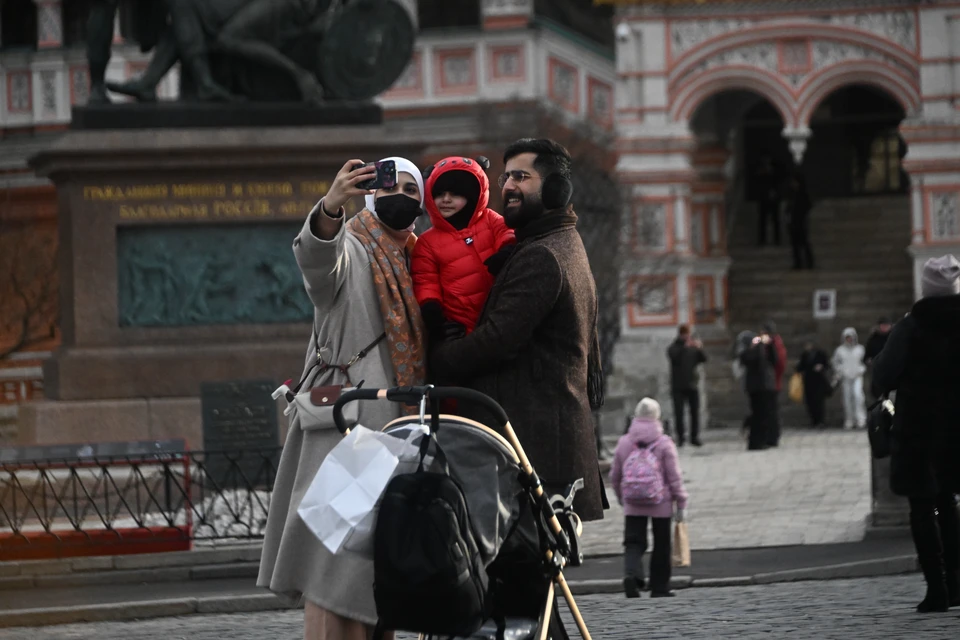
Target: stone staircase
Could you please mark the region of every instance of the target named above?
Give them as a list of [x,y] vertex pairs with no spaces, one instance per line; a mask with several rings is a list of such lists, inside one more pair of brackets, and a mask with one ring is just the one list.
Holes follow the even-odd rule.
[[[710,423],[715,426],[739,425],[747,412],[747,400],[731,374],[730,355],[733,338],[744,329],[758,330],[765,321],[774,320],[788,350],[787,376],[792,372],[806,340],[812,340],[830,355],[839,343],[842,330],[849,325],[857,329],[863,344],[881,314],[897,319],[908,311],[913,301],[912,261],[905,250],[910,241],[910,208],[907,196],[882,196],[818,201],[811,214],[811,242],[817,269],[810,271],[793,271],[789,237],[784,230],[782,246],[756,247],[756,210],[745,207],[730,234],[729,252],[732,260],[729,276],[729,335],[724,339],[704,339],[710,360],[706,366]],[[813,296],[816,289],[837,289],[837,317],[830,320],[813,319]],[[785,390],[780,405],[783,426],[805,426],[809,422],[802,406],[790,403]],[[837,393],[828,402],[828,423],[842,423],[842,400]]]

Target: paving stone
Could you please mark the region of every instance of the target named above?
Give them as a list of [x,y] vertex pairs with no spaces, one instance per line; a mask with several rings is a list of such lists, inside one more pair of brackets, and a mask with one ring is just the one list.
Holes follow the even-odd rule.
[[[794,430],[786,429],[779,448],[748,453],[742,440],[731,430],[706,431],[703,448],[684,447],[680,451],[681,465],[690,500],[687,512],[691,547],[698,550],[847,542],[862,540],[871,506],[868,443],[863,432]],[[613,506],[602,521],[585,523],[583,540],[586,555],[622,552],[623,513],[608,486],[608,496]]]
[[[873,640],[880,638],[922,640],[945,640],[955,638],[960,624],[960,608],[944,614],[920,615],[913,610],[925,590],[920,575],[878,578],[681,590],[676,598],[627,600],[617,593],[581,596],[576,599],[593,637],[606,640],[675,639],[714,640],[718,638],[814,640],[829,639]],[[302,636],[303,610],[282,610],[224,615],[199,615],[120,622],[101,622],[40,627],[0,629],[0,640],[131,640],[221,640],[226,637],[235,640],[299,640]],[[564,605],[560,605],[569,630],[574,630]],[[413,634],[398,634],[397,640],[415,640]]]

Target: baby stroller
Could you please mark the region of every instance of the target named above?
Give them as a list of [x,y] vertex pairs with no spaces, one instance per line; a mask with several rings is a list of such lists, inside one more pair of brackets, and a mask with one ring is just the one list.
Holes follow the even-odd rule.
[[[415,430],[426,431],[420,440],[421,472],[425,458],[440,466],[461,489],[473,538],[471,554],[483,571],[485,593],[482,617],[465,632],[462,625],[451,625],[460,631],[452,633],[424,618],[392,625],[384,620],[390,605],[375,589],[379,621],[376,638],[386,629],[419,633],[420,640],[566,640],[568,636],[554,604],[562,594],[583,640],[591,638],[563,574],[564,566],[582,564],[579,540],[583,526],[572,508],[574,494],[583,487],[583,480],[574,481],[561,495],[547,496],[502,407],[487,395],[468,389],[451,387],[436,388],[430,386],[383,389],[359,388],[345,392],[334,405],[334,421],[342,434],[349,433],[342,415],[343,406],[355,400],[385,400],[419,406],[419,414],[398,418],[385,426],[383,432],[405,440]],[[381,577],[381,545],[402,536],[403,526],[387,528],[385,514],[392,484],[405,478],[397,475],[384,492],[376,529],[374,567],[377,582]],[[440,402],[448,398],[481,406],[495,419],[497,430],[466,418],[440,413]],[[422,603],[424,617],[451,615],[450,609],[432,601]]]

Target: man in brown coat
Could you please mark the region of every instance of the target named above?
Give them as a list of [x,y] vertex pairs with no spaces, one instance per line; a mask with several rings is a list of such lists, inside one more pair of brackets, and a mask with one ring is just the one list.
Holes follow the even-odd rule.
[[[560,491],[569,483],[581,477],[585,485],[575,498],[574,509],[584,521],[602,519],[605,504],[598,462],[591,405],[600,405],[599,358],[596,327],[597,303],[596,287],[583,243],[576,229],[577,218],[569,204],[572,191],[569,154],[560,144],[546,139],[521,139],[509,146],[504,155],[506,171],[500,178],[506,224],[516,232],[518,245],[488,259],[488,267],[497,277],[475,330],[464,337],[440,342],[432,351],[430,365],[436,375],[487,394],[502,404],[531,462],[549,493]],[[461,406],[460,413],[491,425],[478,408]]]

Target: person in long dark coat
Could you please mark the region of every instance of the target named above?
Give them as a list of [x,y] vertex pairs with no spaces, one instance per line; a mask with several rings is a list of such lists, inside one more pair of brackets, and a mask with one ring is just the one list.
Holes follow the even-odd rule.
[[775,163],[771,155],[767,153],[761,157],[755,177],[758,194],[758,246],[765,246],[767,239],[767,221],[771,224],[774,244],[781,245],[780,214],[780,204],[779,177]]
[[943,611],[960,604],[960,517],[956,497],[960,486],[960,404],[957,400],[958,364],[960,360],[960,261],[949,255],[927,261],[923,269],[921,286],[923,297],[913,307],[911,312],[893,328],[886,345],[876,358],[872,386],[877,396],[896,391],[891,458],[891,488],[894,493],[908,498],[910,509],[910,528],[927,587],[926,596],[916,609],[921,613]]
[[829,358],[826,352],[811,343],[806,343],[795,370],[803,377],[804,403],[810,417],[812,426],[816,428],[824,428],[826,419],[825,403],[829,394],[830,384],[827,376],[829,365]]
[[778,357],[774,343],[769,335],[755,337],[749,346],[739,356],[745,371],[745,388],[750,398],[751,414],[749,422],[750,428],[748,446],[749,450],[767,450],[770,433],[773,428],[772,422],[775,418],[774,395],[776,386],[775,373]]
[[787,220],[793,254],[793,270],[814,269],[814,260],[809,235],[809,220],[812,204],[804,176],[800,170],[796,170],[790,178],[787,193]]
[[[509,146],[505,153],[506,172],[501,177],[505,222],[516,231],[517,242],[499,271],[475,330],[464,337],[444,340],[431,349],[430,373],[482,392],[502,404],[533,466],[550,493],[582,477],[585,487],[577,493],[573,506],[583,521],[602,519],[605,500],[597,456],[592,408],[598,388],[599,346],[596,324],[598,303],[594,279],[570,203],[570,155],[558,143],[548,140],[523,139]],[[496,427],[483,410],[463,402],[458,404],[460,414]]]

